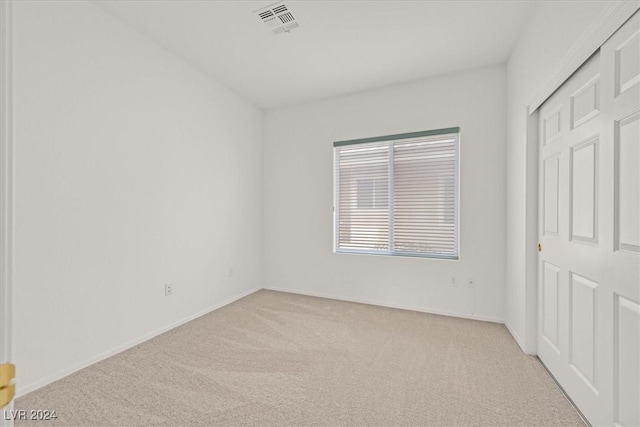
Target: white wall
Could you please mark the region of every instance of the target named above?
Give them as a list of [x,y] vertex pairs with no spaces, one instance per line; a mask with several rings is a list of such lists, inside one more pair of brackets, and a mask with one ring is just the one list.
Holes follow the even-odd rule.
[[527,104],[534,91],[606,6],[606,2],[582,2],[558,1],[554,2],[541,2],[508,61],[507,72],[508,85],[507,132],[507,199],[506,324],[525,351],[535,353],[535,326],[527,322],[527,310],[531,310],[531,304],[527,304],[527,299],[535,298],[535,275],[527,274],[527,259],[535,249],[535,242],[526,240],[527,216],[531,217],[532,200],[527,203],[527,185],[533,182],[527,180],[527,173],[535,180],[536,172],[531,170],[536,164],[527,164]]
[[[496,66],[304,105],[267,111],[265,116],[264,175],[264,258],[263,283],[265,287],[423,310],[499,320],[504,319],[504,304],[506,71],[503,66]],[[336,254],[332,253],[333,223],[333,141],[450,127],[461,126],[461,245],[459,261],[379,256]],[[464,284],[467,278],[474,278],[477,287],[475,291]],[[458,277],[458,288],[449,287],[451,277]]]
[[[134,32],[90,2],[19,2],[15,3],[15,215],[14,354],[18,369],[18,391],[19,395],[190,316],[261,286],[262,111]],[[174,283],[174,296],[164,297],[164,283]],[[228,277],[228,266],[233,266],[233,277]]]

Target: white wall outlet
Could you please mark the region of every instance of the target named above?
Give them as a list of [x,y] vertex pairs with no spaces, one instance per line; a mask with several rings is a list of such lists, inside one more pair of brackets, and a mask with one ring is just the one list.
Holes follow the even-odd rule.
[[165,284],[165,296],[169,296],[172,295],[173,291],[173,285],[171,284]]
[[451,277],[450,284],[451,287],[457,287],[456,279],[455,277]]
[[232,267],[229,267],[228,270],[228,277],[233,277],[234,272]]
[[467,281],[467,287],[470,288],[475,288],[475,284],[474,279],[470,278],[468,278]]

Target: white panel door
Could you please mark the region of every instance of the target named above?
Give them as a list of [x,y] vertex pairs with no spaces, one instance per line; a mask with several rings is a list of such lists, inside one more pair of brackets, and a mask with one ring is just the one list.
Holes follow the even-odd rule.
[[640,426],[640,16],[637,12],[620,30],[540,107],[539,182],[539,300],[538,355],[592,425]]

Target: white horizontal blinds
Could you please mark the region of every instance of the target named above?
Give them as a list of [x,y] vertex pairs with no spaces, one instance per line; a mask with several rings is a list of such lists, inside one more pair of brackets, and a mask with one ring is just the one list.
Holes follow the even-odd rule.
[[434,256],[451,257],[457,256],[456,216],[457,196],[457,133],[406,139],[393,142],[394,153],[393,158],[393,251],[399,253],[426,254]]
[[438,130],[338,142],[334,143],[335,156],[335,191],[336,251],[423,256],[458,259],[458,193],[459,127]]
[[389,158],[390,146],[389,142],[374,143],[340,146],[335,148],[335,158],[336,195],[337,199],[336,210],[336,245],[338,250],[389,252],[389,208],[388,204],[389,194]]

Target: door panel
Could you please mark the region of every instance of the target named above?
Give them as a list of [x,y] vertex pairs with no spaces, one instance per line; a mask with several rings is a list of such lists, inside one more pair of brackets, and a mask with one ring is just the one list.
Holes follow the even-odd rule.
[[571,192],[570,196],[571,224],[571,239],[592,242],[597,242],[597,196],[596,189],[598,150],[598,141],[597,137],[570,148],[570,166]]
[[570,335],[570,345],[569,349],[570,353],[570,363],[578,372],[586,383],[595,390],[597,390],[595,378],[595,324],[597,316],[596,291],[598,284],[586,278],[571,272],[570,302],[571,320]]
[[615,221],[617,221],[617,249],[635,252],[640,252],[640,203],[640,170],[637,166],[640,158],[640,113],[636,112],[616,123],[616,162],[615,169],[618,198],[617,199]]
[[544,143],[546,144],[552,142],[555,137],[559,136],[561,131],[560,126],[561,122],[560,117],[560,112],[562,108],[561,105],[554,110],[555,111],[550,112],[548,116],[543,119],[544,132],[541,134],[545,137]]
[[542,250],[539,255],[539,326],[538,355],[592,425],[640,426],[640,16],[637,12],[625,25],[540,107],[539,175],[540,239]]
[[574,129],[599,114],[599,75],[596,75],[587,83],[571,96],[571,129]]
[[634,31],[628,39],[622,42],[615,50],[616,84],[616,97],[628,89],[639,83],[640,79],[640,57],[638,53],[640,50],[640,31]]
[[544,161],[544,180],[543,215],[544,233],[548,235],[558,235],[558,205],[559,183],[559,156],[554,156]]
[[556,266],[548,262],[544,262],[543,291],[543,335],[550,343],[557,352],[558,350],[558,323],[559,275],[560,269]]
[[637,425],[640,418],[640,402],[637,398],[640,394],[640,371],[639,367],[640,353],[640,305],[623,297],[617,297],[617,315],[616,330],[617,328],[615,377],[616,383],[616,420],[619,424],[627,426]]

